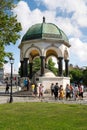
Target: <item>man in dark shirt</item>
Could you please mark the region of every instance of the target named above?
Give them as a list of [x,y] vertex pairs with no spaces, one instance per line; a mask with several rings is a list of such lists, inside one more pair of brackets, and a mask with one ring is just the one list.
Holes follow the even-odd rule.
[[59,91],[58,83],[56,83],[54,87],[54,92],[55,100],[57,100],[58,96],[58,89]]

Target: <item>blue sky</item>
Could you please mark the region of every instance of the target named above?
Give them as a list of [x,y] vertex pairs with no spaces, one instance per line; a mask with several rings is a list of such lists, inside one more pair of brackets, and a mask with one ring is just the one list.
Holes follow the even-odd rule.
[[[87,66],[87,0],[76,0],[70,1],[72,0],[66,0],[66,3],[65,0],[24,0],[17,3],[17,4],[16,8],[13,10],[14,14],[17,14],[17,20],[22,23],[21,24],[23,29],[21,33],[21,37],[25,34],[29,27],[33,25],[34,24],[42,22],[42,19],[44,15],[46,19],[46,22],[53,23],[55,24],[64,31],[68,38],[71,45],[70,52],[70,62],[68,63],[75,65],[73,66],[77,65],[80,67]],[[21,40],[18,40],[16,45],[13,45],[6,47],[6,51],[14,52],[13,53],[15,59],[14,66],[14,70],[17,71],[19,66],[20,60],[20,51],[18,48],[19,43],[20,45]],[[7,70],[8,71],[10,67],[9,68],[9,64],[8,63],[5,67]]]

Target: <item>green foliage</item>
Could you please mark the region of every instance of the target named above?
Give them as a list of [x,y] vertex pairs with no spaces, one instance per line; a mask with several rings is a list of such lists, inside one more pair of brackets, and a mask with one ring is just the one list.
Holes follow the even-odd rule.
[[74,68],[70,70],[69,73],[71,78],[71,82],[76,82],[77,83],[81,82],[81,81],[83,77],[83,71],[81,69],[77,68]]
[[1,0],[0,3],[0,55],[1,53],[0,60],[0,66],[1,66],[3,65],[5,56],[10,56],[8,55],[10,54],[5,52],[5,47],[6,45],[15,44],[16,42],[20,37],[19,32],[20,32],[22,28],[21,29],[21,24],[17,22],[17,21],[16,17],[18,16],[13,16],[13,14],[12,9],[15,8],[14,0]]
[[[35,58],[33,61],[33,73],[36,73],[39,69],[40,71],[41,62],[40,58]],[[48,62],[47,69],[48,69],[54,73],[56,76],[57,74],[57,68],[55,68],[55,64],[52,60],[52,58],[50,58]]]
[[33,61],[33,73],[35,73],[39,70],[40,70],[41,61],[40,58],[35,58]]
[[3,66],[4,56],[5,55],[4,50],[4,45],[3,47],[0,43],[0,68]]
[[51,57],[48,62],[48,69],[51,70],[55,75],[59,74],[57,73],[58,69],[56,67],[55,69],[55,64],[52,59]]
[[86,86],[87,86],[87,66],[85,70],[83,70],[83,81]]
[[4,104],[0,105],[0,130],[86,130],[87,128],[87,106],[85,105],[66,104],[56,103],[48,103],[40,102],[36,103],[31,102],[27,103],[20,103]]

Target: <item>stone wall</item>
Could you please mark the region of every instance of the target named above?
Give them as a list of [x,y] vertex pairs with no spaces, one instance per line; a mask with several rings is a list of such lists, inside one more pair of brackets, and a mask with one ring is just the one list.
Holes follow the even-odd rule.
[[60,85],[58,86],[63,85],[64,90],[66,88],[66,84],[70,84],[70,78],[68,77],[38,77],[38,81],[35,82],[39,85],[41,82],[44,87],[44,92],[46,90],[50,90],[51,83],[55,83],[53,84],[57,83]]

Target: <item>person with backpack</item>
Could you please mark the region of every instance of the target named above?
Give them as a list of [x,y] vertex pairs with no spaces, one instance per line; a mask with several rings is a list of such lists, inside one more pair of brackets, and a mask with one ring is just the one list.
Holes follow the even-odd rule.
[[66,100],[69,99],[71,99],[70,92],[71,92],[70,87],[70,85],[68,83],[66,86],[65,92],[66,90]]

